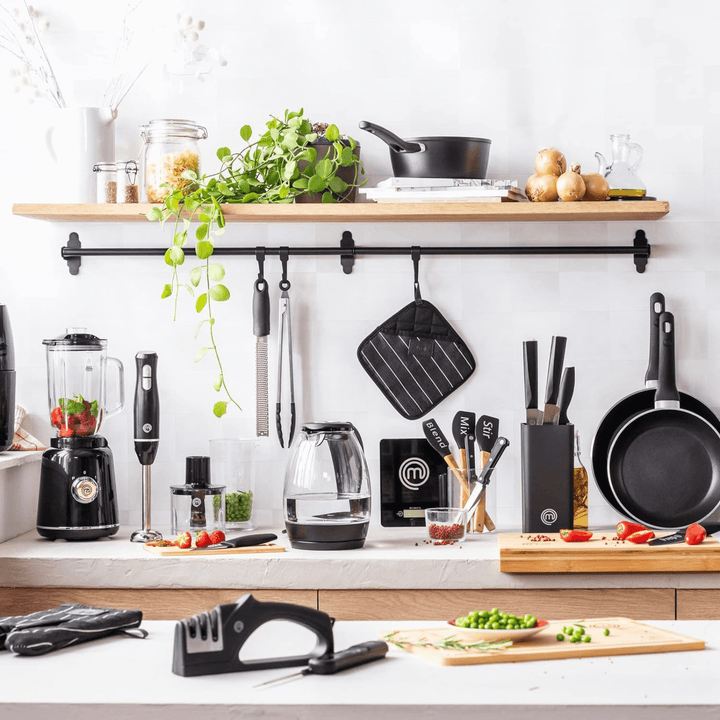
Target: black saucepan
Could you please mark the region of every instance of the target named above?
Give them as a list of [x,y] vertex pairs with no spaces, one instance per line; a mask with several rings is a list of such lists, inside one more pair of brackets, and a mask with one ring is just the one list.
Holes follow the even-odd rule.
[[482,138],[466,137],[419,137],[403,139],[383,127],[362,120],[358,127],[373,134],[389,145],[393,174],[399,177],[470,179],[481,179],[486,177],[491,140]]
[[[606,501],[619,512],[625,515],[625,511],[619,504],[611,488],[607,471],[608,452],[613,438],[621,426],[636,414],[653,408],[658,378],[659,334],[659,317],[665,310],[665,298],[662,293],[654,293],[650,299],[650,329],[649,360],[645,380],[645,389],[634,392],[616,403],[605,415],[598,426],[593,440],[591,454],[593,474],[598,488]],[[681,407],[703,417],[720,431],[720,421],[710,408],[693,396],[680,392],[680,401]]]
[[674,319],[673,314],[665,312],[659,317],[660,347],[658,385],[653,409],[636,414],[620,428],[611,442],[608,458],[608,477],[617,501],[630,517],[643,524],[660,529],[677,529],[713,516],[720,505],[720,432],[702,416],[681,407],[675,376]]

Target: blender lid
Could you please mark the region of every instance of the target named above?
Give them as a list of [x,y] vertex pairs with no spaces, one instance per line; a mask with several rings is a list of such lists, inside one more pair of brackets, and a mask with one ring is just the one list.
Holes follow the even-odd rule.
[[307,423],[302,426],[302,432],[309,434],[324,432],[357,431],[352,423],[348,422],[321,422],[319,423]]
[[0,304],[0,371],[11,371],[15,369],[15,364],[14,343],[7,306]]
[[103,349],[107,344],[107,340],[99,338],[87,332],[86,328],[79,327],[77,328],[68,328],[65,335],[43,340],[43,344],[47,346],[60,346],[71,347],[75,349],[82,350],[88,349],[91,350]]

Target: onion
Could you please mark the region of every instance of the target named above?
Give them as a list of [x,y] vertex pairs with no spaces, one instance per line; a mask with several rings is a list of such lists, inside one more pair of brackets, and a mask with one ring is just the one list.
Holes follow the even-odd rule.
[[559,176],[566,171],[566,161],[564,155],[558,150],[551,148],[547,148],[538,152],[535,161],[535,170],[538,175],[548,175]]
[[580,174],[580,165],[574,163],[568,172],[563,173],[557,180],[557,195],[565,202],[573,202],[581,200],[585,194],[586,190],[585,184]]
[[525,190],[526,195],[531,202],[553,202],[558,199],[558,195],[556,187],[557,179],[554,175],[544,175],[534,174],[528,179]]
[[609,185],[604,176],[597,173],[581,174],[582,179],[585,183],[586,191],[582,201],[604,201],[608,199],[609,195]]

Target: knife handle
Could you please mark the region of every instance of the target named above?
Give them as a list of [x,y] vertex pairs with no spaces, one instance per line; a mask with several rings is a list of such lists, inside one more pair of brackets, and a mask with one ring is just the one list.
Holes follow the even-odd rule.
[[537,386],[538,362],[538,345],[536,340],[523,342],[524,375],[525,393],[525,405],[526,409],[534,409],[538,408]]
[[570,366],[564,370],[560,386],[558,401],[558,407],[561,409],[558,417],[558,424],[563,425],[569,424],[567,410],[573,396],[575,384],[575,367]]
[[649,356],[648,365],[645,377],[646,386],[652,387],[657,385],[659,374],[659,364],[660,330],[659,324],[661,315],[665,310],[665,296],[661,293],[654,293],[650,299],[650,329]]
[[552,341],[548,370],[545,404],[557,405],[557,401],[559,390],[559,386],[562,375],[567,338],[562,336],[553,336]]
[[252,312],[253,318],[253,334],[259,337],[270,335],[270,309],[269,290],[267,281],[259,279],[255,281],[254,288]]

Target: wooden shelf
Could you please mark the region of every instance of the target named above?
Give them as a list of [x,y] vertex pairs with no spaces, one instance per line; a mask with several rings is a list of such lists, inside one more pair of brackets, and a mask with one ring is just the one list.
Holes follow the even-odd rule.
[[[224,205],[223,210],[227,223],[258,222],[335,222],[509,222],[612,221],[657,220],[669,213],[669,203],[665,201],[609,202],[593,203],[454,203],[396,203],[318,204],[313,203]],[[148,222],[145,215],[154,205],[148,204],[41,204],[19,203],[13,205],[13,215],[56,222]]]

